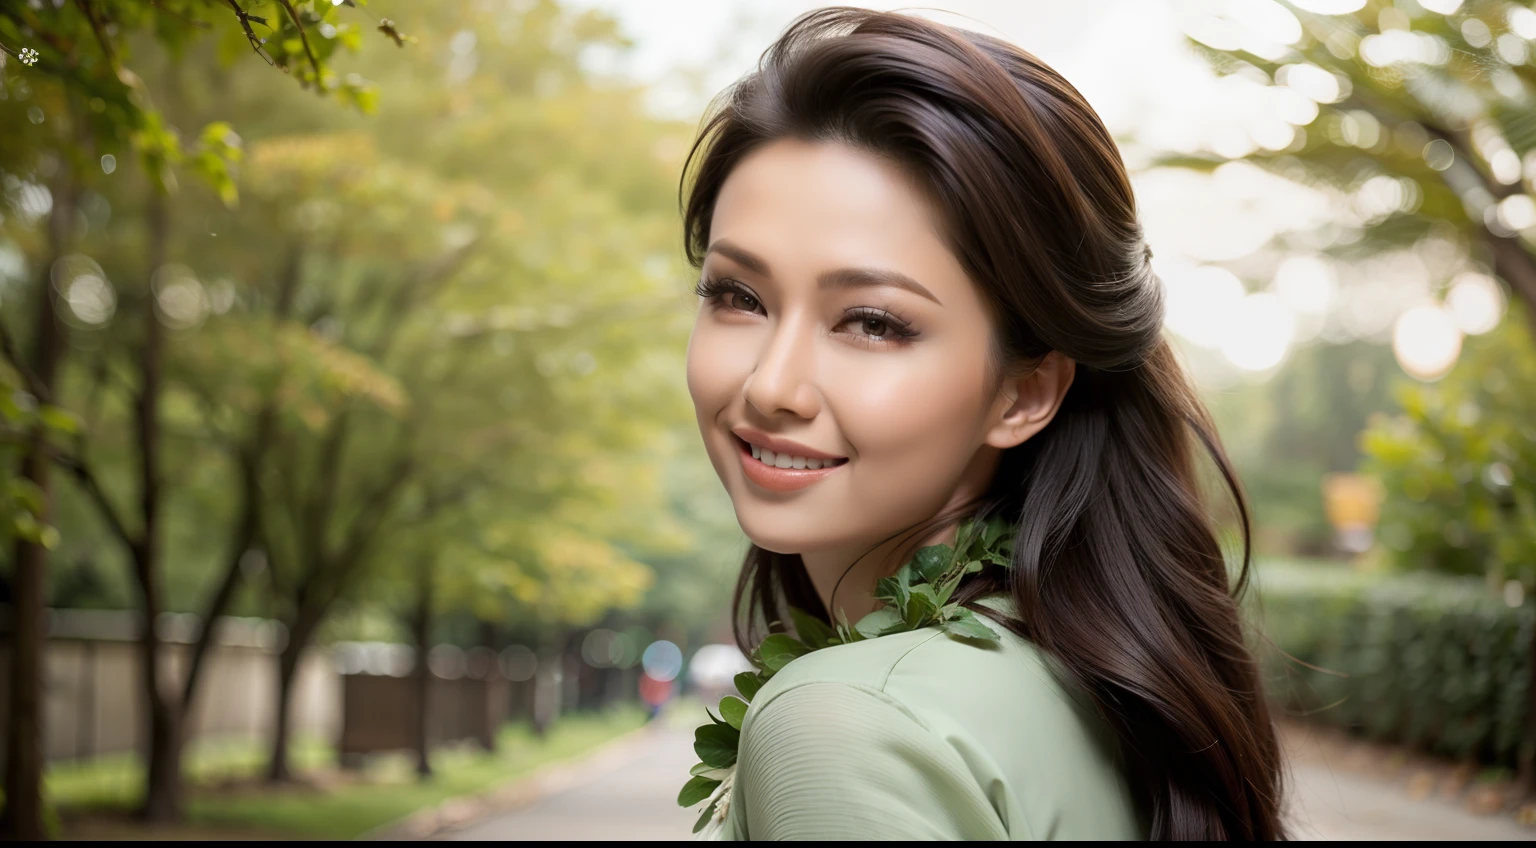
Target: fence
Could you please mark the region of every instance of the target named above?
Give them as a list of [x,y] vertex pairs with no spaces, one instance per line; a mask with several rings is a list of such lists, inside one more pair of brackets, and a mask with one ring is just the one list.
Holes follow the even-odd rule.
[[[141,750],[146,738],[136,615],[122,611],[51,610],[44,659],[44,756],[51,761],[82,759],[112,753]],[[278,653],[285,637],[280,625],[262,619],[223,618],[208,657],[187,729],[187,741],[211,737],[269,740],[275,722]],[[302,657],[295,682],[291,718],[295,732],[335,740],[340,727],[340,678],[325,649],[312,649]],[[171,615],[159,621],[165,685],[181,685],[197,629],[196,617]],[[0,645],[0,721],[4,721],[9,704],[9,640]]]
[[[141,750],[147,740],[139,656],[137,616],[124,611],[50,610],[44,660],[45,757],[52,762]],[[446,644],[430,651],[427,665],[432,674],[428,726],[430,745],[469,739],[490,747],[496,728],[506,720],[529,718],[542,730],[564,709],[593,709],[633,697],[637,670],[595,669],[574,653],[540,652],[514,645],[498,654],[485,647],[462,651]],[[301,659],[292,695],[291,726],[296,735],[315,735],[334,744],[344,756],[413,747],[417,697],[410,675],[416,661],[411,646],[380,643],[345,643],[309,649]],[[186,729],[188,743],[211,738],[269,741],[276,723],[278,655],[287,639],[281,625],[270,620],[221,618]],[[165,686],[181,686],[198,627],[196,616],[168,613],[158,623]],[[9,702],[8,641],[0,642],[0,722],[4,722]],[[0,733],[0,762],[5,757]]]

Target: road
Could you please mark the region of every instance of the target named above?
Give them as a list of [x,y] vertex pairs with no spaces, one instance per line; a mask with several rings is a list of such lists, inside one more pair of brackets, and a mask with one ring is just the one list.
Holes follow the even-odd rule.
[[[530,803],[437,838],[485,840],[687,840],[697,811],[683,810],[675,805],[676,790],[696,758],[691,749],[691,732],[681,726],[658,726],[630,736],[587,760],[553,776]],[[1289,819],[1299,840],[1530,840],[1536,837],[1536,829],[1525,829],[1506,816],[1478,817],[1439,799],[1413,801],[1398,787],[1379,784],[1313,760],[1293,761]]]

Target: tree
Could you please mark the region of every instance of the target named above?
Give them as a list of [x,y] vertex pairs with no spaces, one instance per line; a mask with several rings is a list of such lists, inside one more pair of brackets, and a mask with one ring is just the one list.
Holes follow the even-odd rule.
[[[1283,42],[1241,29],[1219,18],[1191,32],[1191,43],[1220,74],[1246,76],[1260,85],[1290,89],[1298,125],[1291,143],[1277,149],[1259,148],[1238,158],[1303,183],[1342,192],[1339,214],[1349,233],[1323,252],[1354,260],[1417,243],[1427,236],[1449,237],[1477,264],[1488,266],[1526,306],[1527,316],[1536,316],[1536,139],[1536,69],[1529,60],[1536,31],[1536,10],[1513,0],[1481,0],[1442,4],[1455,10],[1446,15],[1417,4],[1369,0],[1350,13],[1324,14],[1305,10],[1310,3],[1285,3],[1294,19],[1271,21]],[[1215,154],[1163,157],[1159,164],[1208,169],[1230,160]]]
[[[1489,267],[1521,304],[1529,333],[1536,333],[1536,199],[1536,68],[1531,62],[1536,13],[1529,4],[1505,0],[1401,4],[1368,0],[1349,13],[1321,14],[1288,2],[1289,18],[1271,18],[1287,43],[1275,43],[1227,24],[1201,28],[1191,42],[1222,75],[1245,75],[1261,86],[1281,86],[1306,97],[1294,105],[1305,119],[1289,144],[1279,149],[1260,149],[1240,158],[1302,182],[1340,192],[1348,234],[1325,252],[1353,260],[1400,248],[1450,242],[1457,266]],[[1468,386],[1455,380],[1443,388],[1403,391],[1404,418],[1370,428],[1365,439],[1371,468],[1392,484],[1383,532],[1394,549],[1428,533],[1445,539],[1425,548],[1431,560],[1497,576],[1518,574],[1530,551],[1529,500],[1498,480],[1516,465],[1509,429],[1525,425],[1508,398],[1482,384],[1469,387],[1491,415],[1471,429],[1457,421],[1467,407],[1445,404],[1467,398]],[[1411,507],[1415,491],[1427,495],[1450,485],[1463,516],[1448,520],[1433,507]],[[1162,163],[1207,169],[1226,160],[1222,156],[1166,157]],[[1505,328],[1490,346],[1519,360]],[[1521,768],[1527,782],[1536,782],[1536,760],[1523,754]],[[1457,371],[1485,372],[1489,361],[1483,353]],[[1478,467],[1497,469],[1487,478],[1478,490]],[[1528,715],[1536,731],[1535,687]]]
[[[600,611],[611,602],[594,586],[635,568],[615,541],[653,535],[662,513],[645,497],[658,465],[646,452],[661,422],[686,420],[686,401],[676,380],[690,313],[670,271],[677,267],[673,178],[689,129],[651,119],[634,87],[591,79],[580,58],[598,47],[622,47],[609,19],[540,2],[519,12],[464,5],[420,23],[422,42],[451,45],[446,54],[422,52],[375,74],[392,94],[380,109],[373,147],[358,136],[309,136],[253,142],[253,171],[265,175],[246,195],[271,197],[274,208],[303,209],[293,224],[339,259],[310,279],[304,323],[360,355],[399,383],[406,402],[394,412],[368,403],[289,422],[275,448],[267,536],[279,614],[290,626],[281,672],[288,677],[336,603],[403,558],[400,574],[415,574],[408,540],[472,514],[475,539],[443,547],[445,574],[523,575],[505,592],[531,591],[539,606],[562,603],[557,590]],[[273,743],[272,777],[286,775],[286,738]],[[492,506],[504,514],[505,538],[487,536]],[[303,180],[332,187],[347,172],[360,175],[343,190],[318,191]],[[472,568],[466,551],[479,549],[489,564]],[[585,582],[540,577],[589,574]],[[257,215],[245,220],[255,228],[273,218]]]
[[[303,86],[368,107],[373,92],[361,78],[338,79],[325,62],[339,43],[356,47],[360,32],[338,19],[338,10],[317,0],[287,0],[242,6],[235,0],[220,5],[173,0],[78,0],[73,6],[14,3],[0,9],[0,53],[8,90],[5,125],[42,124],[50,118],[74,131],[72,139],[54,138],[55,149],[41,156],[23,140],[17,147],[0,147],[0,170],[29,179],[39,170],[66,175],[51,195],[56,249],[67,247],[80,191],[81,153],[127,148],[135,151],[151,179],[145,260],[150,280],[164,269],[171,232],[170,192],[176,187],[176,168],[181,165],[205,178],[229,204],[234,201],[233,167],[239,141],[224,124],[209,125],[194,148],[183,150],[176,128],[167,124],[141,78],[125,65],[134,33],[150,29],[153,48],[176,52],[198,37],[222,33],[225,43],[244,43],[267,62],[294,74]],[[165,335],[156,297],[144,298],[142,332],[137,342],[136,431],[138,460],[137,528],[126,522],[102,488],[98,476],[81,456],[64,456],[39,437],[33,438],[23,460],[24,489],[48,514],[48,459],[65,462],[80,480],[130,554],[144,612],[142,647],[143,682],[150,720],[151,754],[143,814],[152,819],[175,818],[180,810],[180,705],[160,689],[157,616],[161,609],[161,408]],[[42,837],[39,797],[41,759],[28,754],[43,738],[37,704],[45,558],[41,545],[24,537],[16,545],[15,629],[12,644],[12,692],[22,692],[10,716],[4,832],[25,838]],[[55,278],[63,255],[57,249],[43,265],[31,297],[39,310],[32,368],[13,358],[12,366],[36,374],[28,388],[48,398],[68,347],[67,330],[56,315],[55,292],[73,283]],[[389,21],[378,26],[399,44],[404,41]],[[30,68],[35,87],[13,69]],[[326,27],[341,38],[320,37]]]

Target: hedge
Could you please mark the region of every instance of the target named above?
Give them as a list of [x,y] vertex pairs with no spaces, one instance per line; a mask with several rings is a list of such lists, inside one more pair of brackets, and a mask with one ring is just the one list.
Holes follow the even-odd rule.
[[[1514,768],[1535,741],[1526,737],[1531,642],[1536,619],[1531,602],[1511,608],[1479,579],[1426,573],[1366,574],[1339,565],[1319,566],[1269,562],[1258,565],[1248,603],[1261,637],[1256,645],[1269,695],[1286,715],[1346,728],[1372,739],[1402,743],[1433,753]],[[1284,656],[1282,652],[1322,670],[1315,670]]]

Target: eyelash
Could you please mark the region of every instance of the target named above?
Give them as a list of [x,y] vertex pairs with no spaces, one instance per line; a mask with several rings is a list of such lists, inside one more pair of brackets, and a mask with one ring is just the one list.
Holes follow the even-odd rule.
[[[856,320],[876,320],[885,325],[891,333],[884,336],[859,334],[868,343],[883,345],[899,345],[909,343],[920,334],[911,328],[909,323],[887,310],[868,307],[857,307],[845,313],[844,319],[839,325]],[[725,306],[723,299],[725,295],[735,293],[751,298],[761,306],[761,301],[743,286],[734,280],[702,278],[695,287],[695,293],[711,304]]]

